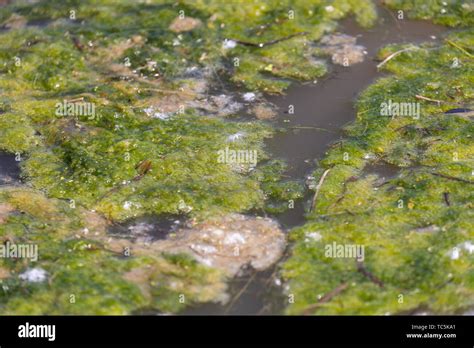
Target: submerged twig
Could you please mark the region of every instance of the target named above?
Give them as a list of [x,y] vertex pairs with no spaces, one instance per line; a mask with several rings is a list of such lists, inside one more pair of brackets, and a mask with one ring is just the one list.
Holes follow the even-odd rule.
[[317,198],[322,185],[326,177],[330,170],[331,169],[326,169],[320,179],[316,188],[315,194],[313,198],[310,210],[311,213],[314,210],[316,203]]
[[[347,184],[350,182],[358,181],[359,177],[353,176],[351,177],[350,177],[343,182],[343,189],[341,194],[336,201],[331,204],[328,209],[330,210],[336,205],[340,203],[345,197],[345,195],[347,191]],[[347,210],[347,211],[350,215],[354,215],[353,213]]]
[[443,196],[446,204],[447,206],[451,206],[449,197],[449,193],[447,192],[443,192]]
[[262,48],[268,46],[284,41],[285,41],[298,36],[303,36],[308,34],[308,32],[299,32],[301,33],[297,33],[289,35],[288,36],[273,40],[263,43],[256,43],[239,40],[233,39],[228,39],[240,44],[246,46]]
[[85,47],[84,46],[79,39],[75,36],[71,36],[71,39],[73,43],[76,48],[77,49],[82,52],[82,50],[83,52]]
[[226,314],[232,308],[235,303],[242,295],[256,276],[257,272],[254,272],[252,276],[250,277],[246,283],[241,289],[237,295],[233,298],[231,302],[226,309]]
[[350,285],[346,282],[344,282],[337,287],[333,290],[326,294],[318,300],[318,302],[313,304],[309,306],[304,309],[303,314],[307,315],[312,313],[312,312],[323,304],[326,303],[339,294],[345,290]]
[[267,304],[263,306],[256,315],[258,316],[263,314],[263,313],[271,308],[270,304]]
[[333,131],[323,128],[311,126],[295,126],[291,127],[288,128],[292,129],[311,129],[333,133]]
[[439,173],[430,172],[430,174],[435,175],[433,176],[438,176],[443,178],[452,180],[461,182],[470,184],[474,184],[474,181],[470,181],[465,179],[451,176]]
[[377,285],[381,288],[384,288],[384,284],[383,283],[379,278],[374,275],[369,271],[368,271],[363,262],[356,261],[357,266],[357,270],[372,282]]

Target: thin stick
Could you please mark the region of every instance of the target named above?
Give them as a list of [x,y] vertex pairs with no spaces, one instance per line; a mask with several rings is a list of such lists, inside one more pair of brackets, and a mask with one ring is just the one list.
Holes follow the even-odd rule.
[[404,49],[403,49],[393,53],[390,55],[380,63],[377,66],[378,70],[380,68],[384,65],[389,61],[400,54],[404,52],[416,49],[418,49],[418,47],[409,47]]
[[380,288],[384,288],[384,286],[383,282],[369,271],[366,268],[363,262],[357,262],[359,261],[356,262],[357,266],[357,270],[361,273],[367,278],[375,284],[379,286]]
[[82,101],[84,101],[84,97],[77,97],[79,98],[76,98],[72,99],[66,101],[69,103],[74,103]]
[[314,210],[316,203],[317,197],[319,194],[319,192],[324,181],[326,177],[330,170],[331,169],[326,169],[319,181],[317,186],[316,189],[315,194],[312,201],[310,212],[311,212]]
[[310,126],[292,126],[294,127],[290,127],[290,129],[311,129],[333,133],[333,131],[323,128],[316,127]]
[[447,175],[443,174],[430,172],[430,174],[435,175],[433,176],[438,176],[443,178],[452,180],[461,182],[470,184],[474,184],[474,181],[470,181],[465,179],[460,178]]
[[318,302],[313,304],[309,306],[304,309],[303,314],[308,315],[312,313],[315,309],[319,308],[322,304],[326,303],[336,296],[342,292],[347,288],[349,284],[346,282],[344,282],[334,289],[328,293],[324,295],[321,299],[318,300]]
[[471,54],[466,50],[459,45],[452,41],[448,39],[445,39],[446,42],[452,46],[458,49],[471,58],[474,58],[474,55]]
[[309,33],[307,32],[302,32],[294,34],[285,37],[273,40],[263,43],[258,43],[260,44],[250,42],[233,39],[229,39],[239,44],[246,46],[256,47],[261,48],[275,44],[284,41],[288,40],[294,37],[306,35]]
[[82,52],[83,50],[84,52],[84,45],[80,42],[79,38],[78,38],[74,36],[72,36],[71,39],[74,45],[78,50]]
[[263,314],[263,313],[271,307],[269,306],[271,305],[267,304],[263,306],[256,315],[258,316]]
[[250,277],[246,283],[241,289],[239,292],[233,299],[226,309],[225,313],[228,313],[235,303],[242,295],[248,287],[255,277],[257,272],[254,272],[252,276]]
[[445,202],[447,206],[451,206],[450,200],[449,198],[449,194],[448,192],[444,192],[443,195]]
[[[358,178],[356,177],[352,177],[344,181],[343,185],[343,190],[341,194],[336,201],[331,204],[328,210],[330,210],[336,205],[340,203],[345,197],[345,195],[347,191],[347,184],[352,181],[352,182],[358,180]],[[354,214],[348,211],[349,214],[354,215]],[[353,180],[349,180],[352,178],[353,178]]]
[[442,103],[446,103],[444,101],[433,99],[420,95],[415,95],[415,98],[423,100],[437,103],[438,105]]

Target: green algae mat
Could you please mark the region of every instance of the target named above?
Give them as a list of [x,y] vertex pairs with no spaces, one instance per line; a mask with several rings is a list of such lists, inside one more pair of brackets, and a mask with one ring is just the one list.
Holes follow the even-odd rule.
[[[274,266],[284,314],[458,314],[473,310],[474,300],[474,5],[468,1],[386,0],[383,5],[367,0],[165,1],[71,0],[63,1],[7,1],[0,9],[0,150],[14,157],[21,171],[20,178],[0,177],[0,314],[99,314],[176,313],[203,302],[234,303],[228,283],[249,267],[260,272]],[[281,130],[274,125],[275,107],[266,100],[269,95],[283,95],[292,84],[315,82],[328,76],[336,63],[355,70],[364,50],[343,36],[330,36],[345,18],[354,18],[362,28],[375,27],[379,11],[390,11],[399,24],[410,19],[430,21],[450,28],[443,37],[424,43],[393,44],[380,48],[374,66],[380,76],[356,98],[354,121],[344,127],[342,138],[327,145],[327,152],[314,168],[310,181],[286,175],[287,163],[270,152],[264,142]],[[300,200],[307,207],[297,227],[284,229],[277,220]],[[380,176],[376,168],[391,168],[391,175]]]

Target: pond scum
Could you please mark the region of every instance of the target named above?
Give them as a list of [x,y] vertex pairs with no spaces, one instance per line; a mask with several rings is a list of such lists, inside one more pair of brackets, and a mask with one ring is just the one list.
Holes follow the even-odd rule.
[[[289,201],[303,197],[304,189],[299,182],[284,180],[285,164],[265,153],[264,140],[272,135],[272,125],[255,120],[232,122],[219,114],[219,105],[209,106],[209,93],[225,82],[254,93],[283,93],[292,80],[311,81],[327,73],[326,64],[316,54],[314,43],[325,33],[336,30],[338,19],[354,14],[359,24],[368,27],[376,20],[375,5],[369,1],[221,1],[139,2],[108,0],[100,1],[42,1],[32,4],[20,1],[0,8],[0,92],[0,148],[18,157],[22,171],[22,182],[0,188],[0,239],[5,243],[38,245],[39,259],[36,263],[26,258],[0,258],[0,313],[5,314],[126,314],[148,309],[174,313],[193,303],[225,300],[227,272],[201,264],[187,254],[166,254],[139,247],[123,250],[119,240],[107,233],[108,225],[148,214],[182,216],[191,221],[201,221],[225,214],[254,211],[282,212]],[[474,305],[473,153],[471,109],[473,105],[474,56],[473,5],[462,1],[386,1],[387,5],[413,16],[459,28],[439,43],[388,46],[379,51],[380,69],[389,73],[369,87],[357,101],[357,120],[346,128],[346,137],[331,147],[313,175],[319,180],[306,224],[290,232],[291,251],[281,268],[288,297],[287,314],[392,314],[422,310],[437,313],[458,313]],[[217,153],[231,147],[236,151],[256,151],[258,167],[236,166],[217,161]],[[420,117],[381,117],[381,103],[420,103]],[[325,245],[364,245],[364,261],[324,256]],[[364,167],[384,162],[400,167],[398,174],[383,181]]]

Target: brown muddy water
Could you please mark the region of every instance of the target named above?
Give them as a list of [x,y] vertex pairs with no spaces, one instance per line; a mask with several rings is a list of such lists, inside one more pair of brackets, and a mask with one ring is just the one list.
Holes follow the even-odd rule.
[[[267,141],[267,149],[273,157],[285,160],[289,166],[286,174],[289,178],[304,181],[316,167],[330,144],[343,137],[342,127],[355,119],[354,102],[360,92],[381,75],[377,70],[374,56],[381,47],[391,43],[416,42],[438,40],[446,28],[422,21],[406,20],[398,21],[393,13],[385,8],[379,7],[379,20],[376,26],[369,30],[361,29],[352,18],[342,21],[338,32],[357,37],[357,44],[366,47],[367,54],[363,62],[347,67],[330,65],[330,73],[316,82],[302,84],[294,83],[284,96],[270,96],[266,99],[278,107],[278,115],[273,124],[283,130]],[[250,270],[245,271],[243,276],[233,279],[229,284],[230,301],[224,305],[209,303],[193,306],[180,313],[186,315],[270,315],[283,313],[286,299],[278,274],[278,264],[261,273]],[[305,212],[311,197],[309,192],[305,197],[295,203],[295,208],[274,216],[286,230],[305,223]],[[14,156],[0,152],[0,185],[11,185],[19,182],[19,168]],[[395,175],[398,169],[381,165],[366,169],[376,174],[387,177]],[[140,226],[146,229],[148,223],[156,225],[154,218],[143,218]],[[167,228],[180,223],[175,217],[170,217],[165,224]],[[162,239],[166,232],[164,227],[153,238]],[[110,232],[124,233],[124,226],[117,226]],[[295,113],[288,113],[291,104]],[[144,314],[157,314],[147,310]]]
[[[381,6],[378,8],[379,18],[377,25],[368,30],[359,27],[353,18],[342,21],[338,32],[357,37],[357,44],[366,47],[367,54],[363,62],[347,67],[331,65],[329,74],[315,83],[295,84],[289,88],[284,96],[270,96],[266,99],[278,107],[278,115],[275,125],[283,130],[267,141],[267,148],[274,158],[282,158],[290,166],[285,174],[290,178],[303,181],[318,166],[318,160],[322,159],[329,145],[344,136],[342,127],[355,119],[354,102],[360,92],[381,75],[377,70],[377,62],[373,59],[379,49],[390,43],[417,43],[438,40],[447,29],[429,22],[414,20],[397,20],[393,12]],[[194,315],[272,315],[281,314],[285,306],[286,297],[283,293],[277,265],[271,269],[261,272],[250,272],[230,282],[231,301],[225,305],[209,303],[189,308],[179,314]],[[277,219],[286,230],[305,223],[305,212],[310,200],[310,193],[306,197],[295,203],[295,208],[273,217]],[[383,178],[396,175],[397,169],[391,166],[377,165],[367,169]],[[292,104],[294,113],[288,113]]]

